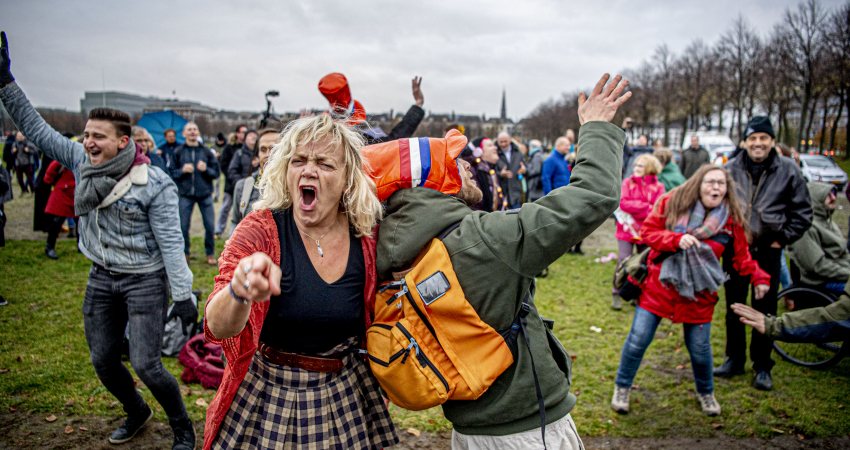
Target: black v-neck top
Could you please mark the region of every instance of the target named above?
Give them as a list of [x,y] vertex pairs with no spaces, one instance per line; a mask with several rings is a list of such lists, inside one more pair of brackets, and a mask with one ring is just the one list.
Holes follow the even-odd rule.
[[318,354],[329,350],[353,336],[361,336],[365,333],[364,306],[365,265],[361,243],[353,231],[349,231],[350,247],[346,269],[341,278],[331,283],[326,283],[319,275],[310,260],[290,209],[274,212],[281,244],[281,295],[271,297],[268,313],[263,324],[260,341],[287,352],[307,354]]

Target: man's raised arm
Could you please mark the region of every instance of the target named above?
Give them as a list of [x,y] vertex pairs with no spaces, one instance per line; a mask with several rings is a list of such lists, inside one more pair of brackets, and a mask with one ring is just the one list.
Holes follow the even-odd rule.
[[85,159],[85,153],[82,144],[71,141],[63,136],[45,122],[29,101],[22,90],[14,81],[10,68],[9,48],[5,32],[0,32],[0,100],[11,116],[15,124],[27,137],[32,142],[50,157],[57,160],[64,166],[73,170]]

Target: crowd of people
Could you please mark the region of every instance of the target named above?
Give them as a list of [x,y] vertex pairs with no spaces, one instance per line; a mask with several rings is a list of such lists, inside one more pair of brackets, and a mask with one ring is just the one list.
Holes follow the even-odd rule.
[[[775,319],[783,249],[789,249],[796,281],[842,295],[850,270],[850,244],[831,219],[838,193],[828,185],[806,185],[794,160],[780,155],[769,118],[752,117],[737,151],[724,165],[715,165],[696,137],[680,156],[640,135],[631,146],[624,132],[633,122],[627,117],[620,128],[610,122],[631,95],[623,78],[603,76],[589,95],[579,96],[579,131],[568,130],[548,148],[538,139],[518,140],[505,131],[449,149],[448,141],[464,132],[462,125],[451,125],[441,146],[413,136],[424,115],[421,77],[410,82],[414,104],[390,132],[370,126],[344,75],[335,72],[320,79],[318,90],[329,101],[328,113],[293,120],[284,129],[254,129],[242,124],[207,147],[196,122],[163,132],[165,144],[157,148],[153,136],[124,113],[107,107],[91,110],[81,139],[60,135],[41,118],[13,78],[6,34],[0,34],[0,99],[20,131],[8,137],[2,160],[16,175],[22,193],[44,191],[43,205],[36,201],[48,234],[45,256],[56,260],[56,241],[65,222],[72,221],[80,252],[93,262],[82,309],[91,360],[99,380],[122,405],[127,418],[108,438],[113,445],[128,442],[154,416],[121,360],[122,339],[128,331],[130,364],[168,415],[176,449],[194,448],[197,440],[176,380],[161,364],[163,322],[177,317],[185,327],[198,322],[190,268],[190,222],[197,203],[203,223],[205,262],[220,269],[203,315],[206,340],[221,345],[226,363],[222,382],[207,412],[203,448],[266,448],[296,444],[327,448],[383,448],[397,443],[399,438],[363,349],[378,286],[396,282],[419,261],[419,254],[439,235],[469,302],[486,324],[514,335],[514,360],[480,399],[445,403],[442,410],[453,426],[452,448],[582,448],[571,414],[577,399],[570,391],[571,361],[534,305],[535,278],[566,252],[582,253],[581,241],[609,217],[615,217],[619,264],[647,249],[647,270],[617,370],[611,408],[628,414],[630,393],[644,354],[663,318],[683,325],[701,411],[709,415],[721,414],[713,378],[741,375],[746,367],[746,325],[754,328],[749,349],[756,389],[772,390],[771,338],[798,337],[803,324],[817,323],[824,335],[839,335],[849,328],[834,317],[850,311],[846,306]],[[721,285],[726,290],[726,359],[714,368],[710,337],[711,321]],[[5,215],[2,205],[11,193],[11,175],[0,169],[0,246]],[[381,165],[365,149],[388,144],[399,164]],[[627,306],[614,287],[611,308],[621,310]],[[215,255],[215,240],[227,238],[222,255]],[[745,306],[751,290],[753,308]],[[390,175],[392,190],[383,184]]]

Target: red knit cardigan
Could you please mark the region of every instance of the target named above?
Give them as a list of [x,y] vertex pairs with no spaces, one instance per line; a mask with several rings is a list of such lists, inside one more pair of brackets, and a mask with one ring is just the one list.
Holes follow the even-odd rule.
[[[258,346],[260,334],[269,306],[269,302],[252,303],[248,323],[238,335],[224,339],[218,339],[212,334],[204,320],[204,332],[206,341],[221,344],[227,362],[221,384],[207,411],[204,434],[204,449],[210,449],[240,385],[246,375]],[[220,272],[215,278],[215,286],[206,304],[222,289],[226,289],[240,260],[257,252],[263,252],[270,256],[274,263],[280,265],[281,259],[281,251],[277,225],[270,210],[266,209],[252,212],[243,219],[234,231],[219,259]],[[364,289],[366,328],[371,325],[376,286],[376,242],[374,238],[376,229],[372,237],[361,238],[366,274]]]

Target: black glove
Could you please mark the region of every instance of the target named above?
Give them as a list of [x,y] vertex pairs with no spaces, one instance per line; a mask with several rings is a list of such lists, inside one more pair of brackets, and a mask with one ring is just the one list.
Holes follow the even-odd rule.
[[0,88],[4,87],[14,81],[10,68],[11,62],[9,55],[8,44],[5,32],[0,32]]
[[198,310],[191,298],[187,300],[174,302],[171,312],[167,317],[166,322],[171,320],[176,317],[182,321],[182,326],[184,335],[189,334],[190,328],[196,324],[198,316]]

